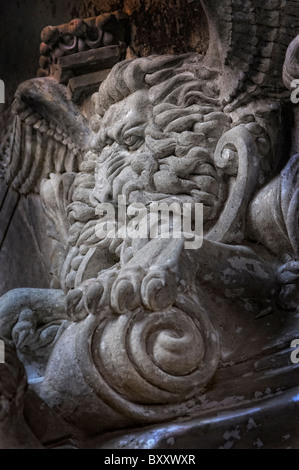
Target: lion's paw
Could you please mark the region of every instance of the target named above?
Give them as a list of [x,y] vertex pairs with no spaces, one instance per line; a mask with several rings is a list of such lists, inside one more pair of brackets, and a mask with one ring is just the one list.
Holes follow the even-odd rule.
[[81,284],[79,288],[69,291],[67,298],[67,311],[70,317],[75,321],[79,321],[85,318],[88,314],[99,315],[104,314],[107,310],[111,310],[120,315],[132,311],[141,306],[151,311],[155,311],[162,310],[172,305],[175,301],[177,293],[177,282],[175,276],[168,267],[160,266],[156,266],[146,269],[139,265],[132,265],[116,270],[110,270],[102,272],[97,278],[91,279]]
[[148,269],[147,270],[140,266],[131,266],[121,270],[118,275],[112,287],[111,296],[111,306],[117,313],[121,314],[135,309],[140,306],[142,306],[152,311],[162,310],[170,306],[175,302],[177,290],[177,286],[175,276],[169,269],[162,266],[155,266]]

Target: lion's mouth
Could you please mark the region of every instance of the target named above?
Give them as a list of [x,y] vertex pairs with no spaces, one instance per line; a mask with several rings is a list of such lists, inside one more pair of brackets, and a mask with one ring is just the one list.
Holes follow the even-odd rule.
[[[218,204],[220,190],[219,185],[219,177],[208,152],[204,150],[200,153],[196,153],[192,159],[187,159],[172,157],[161,159],[159,163],[150,154],[135,154],[133,161],[131,154],[119,150],[118,145],[114,145],[105,151],[105,160],[101,154],[103,161],[97,175],[98,179],[95,190],[98,200],[105,202],[117,203],[118,196],[125,196],[128,204],[139,203],[149,206],[151,202],[162,202],[199,203],[203,204],[205,213],[208,218]],[[140,164],[136,166],[136,157]]]

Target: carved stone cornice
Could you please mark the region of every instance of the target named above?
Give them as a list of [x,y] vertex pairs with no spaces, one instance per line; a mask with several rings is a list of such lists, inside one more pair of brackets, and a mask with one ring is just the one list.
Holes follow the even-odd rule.
[[[118,11],[113,13],[105,14],[95,17],[83,19],[75,19],[66,24],[58,26],[48,26],[41,32],[40,59],[40,68],[38,72],[38,77],[53,76],[57,73],[57,69],[62,58],[70,55],[101,48],[109,46],[116,46],[120,44],[129,45],[130,39],[130,28],[129,17],[124,13]],[[66,79],[64,76],[61,81],[65,83]],[[85,63],[83,55],[82,66]]]
[[107,76],[112,66],[126,57],[126,50],[130,43],[130,23],[128,15],[120,11],[84,19],[75,19],[68,23],[58,26],[47,26],[41,33],[42,42],[40,46],[40,68],[37,73],[38,77],[52,76],[60,83],[67,85],[73,100],[78,103],[96,91]]

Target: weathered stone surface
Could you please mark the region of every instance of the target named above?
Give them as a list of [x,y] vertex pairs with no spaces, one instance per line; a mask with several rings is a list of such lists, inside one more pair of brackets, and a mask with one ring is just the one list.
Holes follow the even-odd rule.
[[[248,449],[252,450],[261,449],[298,449],[298,421],[293,417],[298,414],[298,388],[294,387],[292,391],[273,397],[270,393],[266,394],[262,402],[256,408],[256,403],[250,405],[229,409],[216,415],[208,412],[196,420],[181,421],[158,427],[152,427],[142,430],[131,431],[124,435],[114,437],[108,436],[102,441],[86,440],[84,445],[86,449],[94,448],[103,449],[149,449],[169,451],[187,449],[213,450],[218,449]],[[279,421],[279,426],[273,426],[273,414],[284,416],[284,419]]]
[[74,77],[70,79],[68,83],[68,87],[72,96],[72,101],[80,103],[86,97],[90,96],[90,92],[96,92],[100,85],[107,77],[111,69],[106,69],[99,71],[95,72],[86,74],[84,76]]
[[[18,201],[16,207],[14,203],[10,210],[11,217],[5,218],[3,216],[4,205],[1,211],[1,233],[5,233],[1,239],[0,264],[1,268],[0,281],[0,290],[2,294],[13,288],[22,287],[36,287],[45,288],[50,286],[52,278],[50,273],[51,269],[51,255],[53,248],[53,241],[46,236],[44,231],[47,223],[44,213],[42,211],[40,200],[34,195],[30,195],[26,198],[23,197],[19,198],[17,193],[10,189],[11,197],[8,192],[3,203],[7,205],[9,200]],[[16,210],[12,213],[11,211],[12,207]]]
[[105,69],[110,68],[122,59],[124,58],[125,49],[115,45],[113,46],[109,46],[98,49],[76,53],[68,56],[62,57],[58,60],[57,67],[53,75],[59,83],[65,83],[71,76],[78,76]]
[[[67,77],[66,72],[74,68],[76,72],[83,66],[87,68],[95,64],[92,55],[97,57],[98,70],[101,70],[101,63],[106,60],[109,63],[108,59],[110,58],[111,67],[120,60],[120,53],[118,54],[112,46],[128,46],[130,42],[130,27],[129,18],[124,12],[116,12],[113,14],[106,14],[84,20],[78,19],[73,20],[69,23],[56,27],[49,26],[44,29],[41,34],[42,42],[40,46],[41,57],[39,62],[41,67],[38,72],[38,76],[55,76],[60,83],[64,83]],[[79,57],[75,60],[74,54],[82,53],[85,51],[86,53],[80,62]],[[98,49],[102,49],[102,54],[99,54]],[[59,69],[62,73],[57,75]],[[92,51],[90,54],[86,51]]]
[[[7,188],[2,194],[1,214],[9,225],[1,227],[3,244],[14,221],[11,216],[27,198],[35,204],[27,211],[34,214],[33,227],[41,236],[41,253],[53,279],[49,285],[8,291],[0,300],[0,337],[24,365],[31,392],[31,409],[45,402],[49,422],[58,425],[57,440],[62,444],[61,421],[70,435],[69,446],[76,448],[223,448],[286,447],[282,437],[289,435],[289,447],[295,447],[297,437],[298,367],[291,362],[291,342],[299,336],[298,312],[299,264],[299,158],[294,145],[298,131],[297,110],[293,111],[294,132],[284,133],[286,108],[293,114],[290,92],[298,71],[297,56],[299,13],[292,2],[266,0],[259,8],[252,0],[241,6],[237,0],[227,0],[220,6],[213,0],[201,0],[210,27],[210,41],[206,56],[190,46],[184,54],[161,54],[137,58],[132,48],[133,59],[116,63],[93,97],[86,95],[84,103],[77,105],[68,87],[51,77],[31,79],[18,87],[13,108],[14,120],[9,147],[4,147]],[[63,56],[60,66],[90,74],[88,59],[106,52],[98,48]],[[24,421],[21,406],[18,410],[24,435],[29,425],[37,444],[47,446],[46,438],[37,433],[38,424],[28,406]],[[15,431],[12,423],[12,433],[2,447],[24,447],[24,438]],[[276,409],[274,434],[269,439],[268,415]],[[44,43],[58,40],[51,28],[44,30]],[[101,63],[92,62],[101,69],[112,67],[109,53]],[[138,44],[134,30],[135,7],[130,4],[134,43]],[[198,14],[197,2],[188,2],[188,8]],[[170,208],[173,215],[166,220],[162,213]],[[153,14],[155,2],[149,2],[148,11]],[[121,8],[128,11],[130,3],[122,2]]]

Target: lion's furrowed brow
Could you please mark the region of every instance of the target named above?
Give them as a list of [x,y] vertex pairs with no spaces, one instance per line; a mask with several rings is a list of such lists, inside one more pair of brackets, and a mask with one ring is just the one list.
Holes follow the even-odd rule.
[[124,126],[123,131],[123,135],[134,135],[142,137],[144,136],[144,133],[147,123],[142,122],[144,123],[136,124],[138,123],[133,123],[133,125],[130,123],[128,123]]

